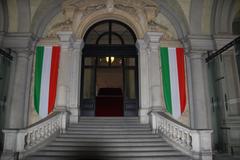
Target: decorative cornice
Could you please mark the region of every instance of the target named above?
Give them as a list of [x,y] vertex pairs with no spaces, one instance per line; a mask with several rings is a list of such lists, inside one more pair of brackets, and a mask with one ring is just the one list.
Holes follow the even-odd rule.
[[36,37],[31,33],[8,33],[4,36],[3,47],[6,48],[32,48],[32,46],[36,40]]
[[234,39],[238,37],[235,35],[214,35],[213,37],[215,41],[216,45],[216,49],[219,49],[226,45],[230,42],[234,40]]
[[209,50],[213,50],[215,49],[214,45],[214,41],[212,37],[213,36],[207,35],[189,35],[188,37],[191,45],[191,49],[193,50],[204,51]]
[[160,46],[163,47],[183,47],[181,43],[179,42],[181,41],[175,40],[161,40],[160,42]]
[[160,40],[163,34],[164,33],[158,32],[146,32],[146,34],[144,36],[144,41],[147,43],[160,43]]

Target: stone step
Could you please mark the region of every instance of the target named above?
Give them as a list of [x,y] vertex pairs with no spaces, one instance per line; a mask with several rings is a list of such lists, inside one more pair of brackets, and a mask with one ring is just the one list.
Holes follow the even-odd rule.
[[108,138],[112,139],[123,138],[140,138],[138,139],[145,138],[157,138],[160,136],[156,135],[146,134],[140,135],[136,134],[134,135],[128,134],[130,135],[124,134],[72,134],[68,133],[60,136],[59,137],[63,138],[67,137],[68,138]]
[[25,160],[194,160],[189,157],[182,155],[174,155],[170,156],[147,156],[137,157],[139,156],[131,157],[125,157],[121,156],[115,157],[114,156],[110,157],[111,156],[105,157],[86,157],[87,156],[83,157],[65,156],[35,156],[29,157]]
[[126,120],[124,121],[133,120],[138,121],[139,119],[139,117],[87,117],[81,116],[79,119],[79,121],[84,120],[92,120],[96,121],[103,120],[112,120],[121,121]]
[[161,136],[152,133],[150,125],[144,125],[139,123],[139,119],[136,117],[81,117],[78,124],[71,124],[67,129],[65,133],[59,136],[49,144],[43,148],[39,151],[34,153],[30,156],[24,160],[79,160],[127,160],[190,160],[192,159],[175,149],[164,140]]
[[90,131],[95,132],[110,131],[137,131],[141,132],[142,131],[151,131],[151,130],[150,126],[149,128],[99,128],[101,127],[97,128],[90,128],[80,127],[76,128],[70,127],[66,130],[71,131]]
[[81,134],[96,135],[106,135],[104,134],[109,135],[109,134],[114,135],[120,135],[118,134],[125,135],[141,135],[152,134],[152,131],[140,131],[142,132],[136,131],[103,131],[99,132],[85,131],[69,130],[68,131],[67,129],[66,134]]
[[55,151],[43,150],[45,151],[40,151],[35,153],[34,156],[78,156],[94,157],[98,156],[103,157],[115,157],[119,156],[126,157],[132,157],[139,156],[137,157],[146,156],[174,156],[179,155],[177,156],[184,155],[178,151],[172,150],[154,151],[111,151],[103,151],[99,150],[93,151]]
[[138,125],[140,124],[136,125],[132,124],[132,125],[127,124],[121,125],[117,125],[101,124],[96,124],[98,125],[94,124],[82,124],[80,125],[70,125],[69,128],[152,128],[148,125]]
[[166,151],[170,151],[174,150],[172,147],[168,146],[133,146],[135,147],[123,146],[124,147],[116,146],[107,147],[99,146],[65,146],[67,145],[59,146],[53,146],[51,145],[41,150],[41,152],[46,151],[96,151],[107,152],[120,151],[125,152],[130,151],[144,151],[142,152],[149,151],[160,151],[158,152]]
[[86,146],[94,146],[111,147],[136,147],[140,146],[151,147],[151,146],[156,147],[154,146],[163,147],[161,146],[165,147],[170,145],[166,143],[168,142],[162,141],[161,143],[155,142],[120,142],[116,143],[108,142],[81,142],[81,143],[74,141],[75,142],[63,141],[54,141],[49,145],[54,146],[73,146],[77,147]]
[[125,142],[154,142],[158,143],[160,142],[164,142],[164,140],[160,138],[140,138],[142,139],[136,138],[119,138],[115,139],[109,138],[75,138],[63,137],[59,137],[54,141],[69,142],[80,142],[78,143],[87,142],[110,142],[114,143]]

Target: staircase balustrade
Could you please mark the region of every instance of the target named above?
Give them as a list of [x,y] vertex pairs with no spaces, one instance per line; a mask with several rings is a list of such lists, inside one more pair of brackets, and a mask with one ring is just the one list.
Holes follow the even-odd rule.
[[[57,137],[56,136],[61,133],[64,133],[68,124],[69,120],[69,113],[66,111],[62,112],[55,112],[45,118],[26,128],[22,129],[5,129],[3,130],[4,136],[4,146],[3,153],[1,157],[2,160],[13,160],[20,158],[20,159],[25,156],[37,149],[43,144],[51,138]],[[18,156],[15,155],[17,154]]]
[[151,123],[152,131],[156,134],[160,134],[170,143],[183,152],[193,157],[194,158],[204,160],[212,160],[212,147],[211,136],[212,130],[202,129],[200,130],[192,129],[180,123],[173,119],[169,116],[162,112],[151,112]]

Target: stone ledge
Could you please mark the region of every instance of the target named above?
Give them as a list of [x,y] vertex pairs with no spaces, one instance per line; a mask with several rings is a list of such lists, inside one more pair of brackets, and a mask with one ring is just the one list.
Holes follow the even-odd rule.
[[215,49],[214,45],[214,41],[212,37],[213,36],[207,35],[189,35],[188,37],[191,44],[192,51],[193,50],[205,51],[208,50],[213,50]]
[[36,39],[36,37],[34,37],[32,33],[7,33],[4,38],[3,45],[3,47],[8,48],[31,48],[33,44]]
[[238,37],[235,35],[214,35],[213,37],[216,43],[216,47],[218,47],[215,49],[219,49],[226,45],[230,42],[234,40],[234,39]]

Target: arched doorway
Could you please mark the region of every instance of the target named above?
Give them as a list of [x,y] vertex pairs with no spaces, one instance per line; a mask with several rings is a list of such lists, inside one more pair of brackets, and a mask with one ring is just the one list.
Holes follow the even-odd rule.
[[136,36],[130,27],[123,23],[115,20],[105,20],[95,24],[85,33],[84,40],[85,45],[83,49],[82,65],[81,96],[81,116],[138,116],[138,62],[137,49],[135,45],[136,41]]

